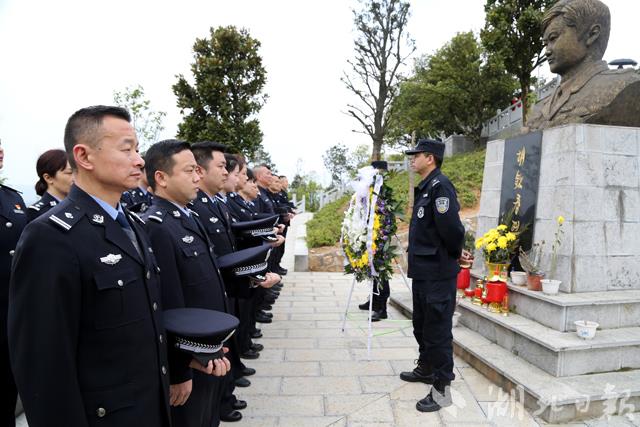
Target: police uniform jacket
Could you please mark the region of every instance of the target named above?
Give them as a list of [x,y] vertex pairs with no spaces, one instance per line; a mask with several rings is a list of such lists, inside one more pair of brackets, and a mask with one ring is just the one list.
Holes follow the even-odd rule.
[[208,236],[212,242],[214,247],[214,252],[218,257],[236,251],[236,242],[231,228],[231,224],[233,220],[227,209],[221,205],[224,203],[216,196],[210,197],[204,192],[199,190],[196,198],[190,203],[189,207],[197,213],[205,228]]
[[408,276],[414,279],[423,280],[441,280],[455,277],[459,271],[458,260],[461,254],[464,238],[464,228],[459,217],[459,206],[455,188],[448,178],[438,168],[433,171],[414,189],[414,204],[409,233],[408,262]]
[[238,221],[249,221],[258,219],[257,214],[255,211],[255,206],[253,202],[244,200],[239,194],[235,193],[227,193],[228,200],[227,205],[228,206],[232,216]]
[[9,332],[10,353],[16,381],[30,426],[134,426],[143,421],[148,425],[169,425],[168,382],[168,365],[160,302],[159,271],[141,220],[126,213],[140,249],[139,253],[120,224],[113,220],[92,197],[74,185],[66,199],[27,226],[16,249],[10,289]]
[[39,216],[44,214],[54,207],[60,202],[48,192],[44,192],[43,197],[33,204],[28,207],[27,214],[29,221],[33,220]]
[[259,187],[259,193],[257,197],[253,202],[255,203],[257,212],[264,214],[270,214],[272,215],[277,213],[275,208],[275,204],[271,196],[271,194],[266,188]]
[[136,188],[131,190],[130,190],[123,193],[121,199],[121,204],[123,207],[127,207],[130,211],[138,213],[144,213],[153,202],[153,197],[151,193],[143,191],[141,188]]
[[0,228],[2,231],[0,235],[0,316],[0,338],[4,344],[7,340],[7,317],[10,275],[11,265],[14,255],[17,243],[28,220],[24,202],[19,192],[4,185],[0,185]]
[[[144,215],[153,250],[162,272],[161,276],[162,302],[165,309],[188,307],[199,308],[228,312],[226,297],[223,284],[211,244],[202,225],[194,213],[189,217],[178,207],[165,199],[156,196],[153,203]],[[191,378],[191,370],[187,367],[191,357],[178,357],[178,360],[172,357],[171,384],[181,383]]]

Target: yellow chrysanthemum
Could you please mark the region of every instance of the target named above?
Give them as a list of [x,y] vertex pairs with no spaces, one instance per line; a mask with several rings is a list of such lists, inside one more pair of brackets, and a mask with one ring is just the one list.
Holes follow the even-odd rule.
[[507,226],[503,224],[502,224],[497,227],[498,232],[499,231],[503,231],[507,230]]
[[512,232],[507,232],[505,236],[509,242],[516,240],[516,235]]
[[505,236],[501,236],[498,240],[497,244],[500,249],[506,249],[508,244],[508,241],[506,237]]
[[486,246],[486,248],[487,252],[491,253],[497,249],[497,245],[495,243],[491,243]]

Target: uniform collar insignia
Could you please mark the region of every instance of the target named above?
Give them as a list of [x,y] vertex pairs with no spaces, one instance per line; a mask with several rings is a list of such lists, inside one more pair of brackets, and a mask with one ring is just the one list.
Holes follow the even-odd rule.
[[203,203],[207,203],[208,199],[208,197],[202,197],[201,200]]
[[55,201],[50,201],[50,206],[56,206],[57,204],[57,202]]
[[94,214],[92,218],[92,221],[98,224],[102,224],[104,222],[104,218],[103,216],[98,214]]
[[194,237],[190,235],[187,235],[182,238],[182,241],[189,244],[193,242],[194,238]]
[[101,262],[110,265],[114,265],[118,263],[122,258],[122,254],[108,254],[107,256],[99,258]]
[[73,219],[73,215],[71,213],[67,212],[65,212],[65,217],[70,218],[68,219]]
[[179,218],[181,216],[179,211],[177,210],[173,211],[172,213],[174,217]]

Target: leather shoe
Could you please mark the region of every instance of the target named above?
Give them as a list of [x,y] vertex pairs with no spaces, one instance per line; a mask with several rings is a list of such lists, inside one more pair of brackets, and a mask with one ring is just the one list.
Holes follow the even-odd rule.
[[261,323],[272,323],[272,319],[265,316],[263,316],[259,314],[257,314],[256,317],[256,322]]
[[243,400],[237,400],[230,406],[235,410],[241,410],[246,408],[247,406],[247,402]]
[[257,343],[253,343],[250,348],[255,351],[258,352],[264,350],[264,345]]
[[387,319],[387,314],[386,310],[381,310],[377,311],[373,311],[371,317],[372,322],[376,322],[381,320],[383,319]]
[[264,304],[260,306],[260,310],[265,311],[269,311],[273,309],[272,305],[268,304],[264,303],[266,304]]
[[240,354],[240,358],[245,359],[250,359],[250,360],[259,358],[260,354],[259,353],[251,349],[246,351],[245,352]]
[[226,414],[220,414],[220,419],[221,421],[230,422],[236,422],[241,420],[242,419],[242,415],[239,411],[235,410],[232,410],[232,411]]
[[258,330],[251,333],[251,338],[253,339],[257,339],[263,337],[263,333],[262,335],[261,331]]
[[[243,377],[240,377],[234,381],[235,385],[235,386],[243,388],[245,387],[249,387],[251,384],[251,382],[247,379]],[[233,408],[236,409],[243,409],[241,408]]]
[[[241,372],[243,376],[251,376],[255,374],[256,372],[256,370],[245,366],[245,367],[241,369]],[[237,409],[239,408],[234,408]],[[242,409],[241,407],[240,409]]]
[[432,388],[430,393],[424,398],[416,403],[416,409],[421,412],[434,412],[439,410],[442,408],[447,407],[452,405],[452,401],[450,391],[450,387],[446,386],[443,392],[439,391],[434,387]]
[[286,276],[288,272],[288,270],[282,267],[278,266],[277,265],[274,272],[279,275],[282,276]]
[[357,306],[361,310],[369,310],[369,305],[370,305],[369,301],[367,301],[363,303]]
[[272,313],[268,313],[263,311],[259,311],[258,314],[262,316],[264,316],[271,319],[272,317],[273,319],[273,315]]
[[401,372],[400,377],[403,381],[412,382],[421,382],[427,384],[433,384],[436,378],[433,374],[428,372],[425,366],[418,360],[418,365],[413,371],[409,372]]

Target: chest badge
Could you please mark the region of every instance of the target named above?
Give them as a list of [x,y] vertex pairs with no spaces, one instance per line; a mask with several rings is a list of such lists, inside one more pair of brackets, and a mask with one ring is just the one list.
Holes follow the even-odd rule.
[[104,218],[103,216],[98,214],[94,214],[92,218],[92,221],[98,224],[102,224],[104,222]]
[[182,241],[189,244],[193,242],[194,241],[194,237],[190,235],[187,235],[182,238]]
[[420,207],[417,213],[417,217],[421,219],[424,217],[424,207]]
[[445,197],[440,197],[435,200],[436,209],[438,213],[442,214],[446,213],[449,209],[450,203],[449,198]]
[[122,258],[122,254],[108,254],[107,256],[103,257],[100,258],[100,261],[108,265],[114,265],[118,263]]
[[210,220],[210,222],[214,223],[214,224],[218,222],[218,218],[216,217],[211,217]]

